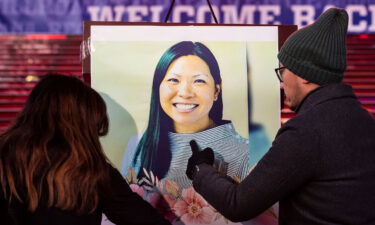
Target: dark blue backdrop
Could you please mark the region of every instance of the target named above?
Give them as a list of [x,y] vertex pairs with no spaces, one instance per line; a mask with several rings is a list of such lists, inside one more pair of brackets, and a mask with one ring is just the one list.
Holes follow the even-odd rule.
[[[37,33],[82,34],[82,20],[100,21],[157,22],[163,21],[171,0],[0,0],[0,33]],[[349,32],[354,33],[375,33],[375,0],[255,0],[211,0],[220,23],[263,24],[295,24],[303,26],[312,22],[328,7],[333,6],[344,8],[348,11],[350,17]],[[184,22],[209,23],[213,22],[209,9],[205,0],[177,0],[169,21],[174,22]]]

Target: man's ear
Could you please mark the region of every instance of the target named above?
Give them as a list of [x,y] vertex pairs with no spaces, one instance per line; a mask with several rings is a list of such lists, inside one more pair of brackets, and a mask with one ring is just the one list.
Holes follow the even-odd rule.
[[215,102],[218,98],[221,91],[221,84],[216,84],[215,87],[214,100]]
[[297,76],[300,82],[300,83],[305,84],[310,84],[311,82],[305,79],[298,76]]
[[319,87],[321,85],[316,84],[305,79],[299,77],[300,81],[301,85],[302,83],[306,88],[307,86],[308,91],[309,89],[310,91],[315,89]]

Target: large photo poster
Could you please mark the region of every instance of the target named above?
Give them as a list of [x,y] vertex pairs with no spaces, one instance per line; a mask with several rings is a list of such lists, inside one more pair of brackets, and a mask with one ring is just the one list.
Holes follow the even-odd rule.
[[[160,211],[174,224],[235,224],[223,217],[198,194],[192,189],[192,184],[185,174],[187,160],[191,154],[189,142],[195,139],[201,148],[212,147],[215,153],[215,168],[231,177],[236,182],[240,182],[268,149],[280,123],[279,118],[280,100],[278,82],[273,70],[278,64],[276,56],[278,49],[278,26],[185,26],[113,25],[106,26],[98,24],[90,26],[90,67],[92,87],[98,91],[106,101],[110,122],[110,134],[101,140],[107,156],[128,181],[132,189]],[[277,210],[272,208],[255,219],[237,224],[277,224]],[[103,224],[111,224],[104,217]]]

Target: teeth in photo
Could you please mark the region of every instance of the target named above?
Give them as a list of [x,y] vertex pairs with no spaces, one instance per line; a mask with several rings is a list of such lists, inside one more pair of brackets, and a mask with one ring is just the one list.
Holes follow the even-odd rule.
[[192,109],[197,105],[195,104],[175,104],[176,108],[181,109]]

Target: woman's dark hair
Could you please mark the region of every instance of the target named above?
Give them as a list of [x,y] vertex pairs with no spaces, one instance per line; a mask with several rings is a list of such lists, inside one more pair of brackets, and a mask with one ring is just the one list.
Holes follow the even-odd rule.
[[54,74],[44,77],[34,88],[30,94],[23,109],[14,123],[5,133],[0,136],[0,182],[6,198],[11,202],[14,198],[28,206],[29,210],[33,212],[42,204],[48,207],[54,207],[64,210],[73,210],[79,213],[93,212],[97,208],[99,200],[98,188],[105,184],[108,172],[108,164],[99,141],[99,137],[108,133],[108,120],[105,103],[98,93],[77,78]]
[[[169,67],[172,62],[181,56],[194,55],[199,57],[206,62],[216,84],[221,84],[220,70],[217,61],[211,51],[206,46],[198,42],[184,41],[176,44],[169,48],[161,57],[157,65],[154,73],[151,98],[150,107],[148,126],[139,143],[136,150],[135,156],[133,159],[133,166],[135,165],[138,157],[140,157],[140,169],[138,176],[139,178],[144,177],[143,168],[154,173],[160,178],[164,177],[168,171],[171,159],[171,154],[169,146],[168,131],[173,131],[173,122],[171,118],[166,115],[161,106],[159,96],[159,87],[164,78]],[[214,103],[209,113],[209,117],[218,125],[222,122],[223,105],[221,92],[220,91],[218,98]]]

